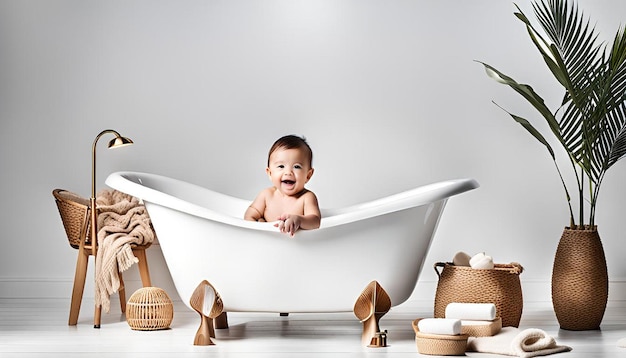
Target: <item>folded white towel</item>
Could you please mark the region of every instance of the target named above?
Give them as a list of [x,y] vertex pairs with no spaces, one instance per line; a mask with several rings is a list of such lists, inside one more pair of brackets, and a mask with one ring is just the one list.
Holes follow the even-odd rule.
[[458,303],[454,302],[447,305],[445,311],[445,318],[459,319],[463,320],[492,321],[496,318],[496,306],[492,303]]
[[485,255],[485,253],[478,253],[471,258],[469,262],[471,267],[474,269],[493,269],[494,265],[493,260],[491,256]]
[[457,252],[454,257],[452,263],[456,266],[470,266],[470,262],[471,256],[468,254],[464,252]]
[[468,337],[467,351],[517,356],[524,358],[547,355],[555,353],[570,351],[572,347],[557,345],[555,340],[544,331],[536,328],[531,328],[521,331],[517,328],[513,327],[503,327],[499,334],[489,337]]
[[437,318],[427,318],[421,319],[418,323],[418,328],[421,333],[431,334],[446,335],[459,335],[461,332],[461,321],[457,319]]

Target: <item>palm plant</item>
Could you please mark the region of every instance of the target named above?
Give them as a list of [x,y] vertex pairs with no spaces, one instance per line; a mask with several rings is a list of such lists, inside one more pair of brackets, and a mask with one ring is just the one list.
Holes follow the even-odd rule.
[[[533,43],[539,51],[552,74],[565,91],[561,104],[554,112],[547,107],[543,99],[528,84],[521,84],[489,65],[481,62],[490,77],[509,86],[528,101],[544,118],[553,134],[567,153],[577,184],[579,208],[578,219],[576,223],[568,188],[555,157],[554,151],[546,139],[528,120],[507,111],[508,114],[546,147],[552,158],[564,188],[569,208],[571,229],[595,226],[595,211],[600,187],[607,170],[626,155],[626,42],[625,27],[619,28],[612,45],[599,42],[595,29],[573,3],[569,5],[567,0],[548,0],[533,3],[533,11],[546,36],[541,36],[517,5],[516,17],[523,22]],[[590,210],[588,224],[584,220],[585,193],[587,189]]]

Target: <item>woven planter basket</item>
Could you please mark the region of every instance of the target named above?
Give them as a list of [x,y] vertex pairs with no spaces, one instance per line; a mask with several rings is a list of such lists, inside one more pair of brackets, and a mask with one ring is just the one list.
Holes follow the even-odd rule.
[[173,319],[173,304],[170,298],[163,289],[155,287],[145,287],[139,289],[132,294],[127,304],[126,311],[126,316],[129,326],[134,330],[153,330],[168,329]]
[[[510,326],[519,327],[523,306],[523,296],[519,276],[524,269],[519,263],[503,264],[495,264],[493,269],[475,269],[464,266],[456,266],[451,263],[438,262],[433,266],[439,277],[434,306],[434,318],[445,318],[445,309],[448,304],[453,302],[466,303],[493,303],[496,307],[496,315],[502,318],[502,327]],[[438,267],[443,268],[440,274]]]
[[427,334],[419,332],[418,323],[421,319],[417,319],[412,322],[412,326],[415,332],[415,337],[417,349],[420,354],[445,356],[452,355],[465,355],[468,336],[464,334],[458,335],[443,335]]
[[552,278],[552,300],[556,316],[561,328],[569,330],[590,330],[599,328],[606,308],[608,297],[608,275],[605,256],[600,237],[596,229],[588,230],[572,230],[566,227],[559,242],[554,260]]

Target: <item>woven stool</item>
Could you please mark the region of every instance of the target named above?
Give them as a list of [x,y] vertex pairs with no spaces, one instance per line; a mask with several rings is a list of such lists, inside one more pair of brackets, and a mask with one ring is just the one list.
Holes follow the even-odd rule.
[[173,304],[170,298],[163,289],[155,287],[145,287],[139,289],[132,294],[127,304],[126,311],[126,318],[129,325],[133,330],[153,330],[168,329],[173,319]]

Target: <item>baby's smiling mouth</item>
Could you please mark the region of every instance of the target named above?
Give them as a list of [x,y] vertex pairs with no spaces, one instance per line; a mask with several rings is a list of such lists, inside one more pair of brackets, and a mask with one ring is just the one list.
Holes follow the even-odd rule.
[[291,180],[282,180],[283,185],[284,184],[291,185],[295,184],[295,181]]

